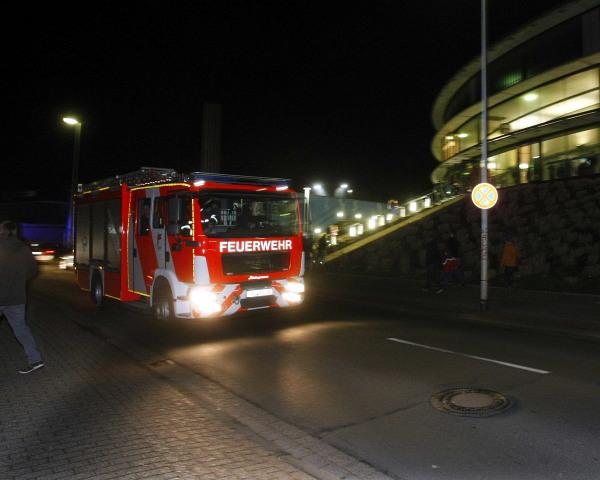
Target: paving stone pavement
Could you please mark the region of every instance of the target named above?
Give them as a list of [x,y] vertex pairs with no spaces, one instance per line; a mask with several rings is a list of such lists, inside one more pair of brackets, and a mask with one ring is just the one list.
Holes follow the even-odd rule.
[[281,459],[281,452],[262,444],[249,433],[217,418],[209,411],[142,366],[138,365],[113,346],[79,328],[68,320],[35,307],[30,309],[31,322],[46,359],[46,367],[29,375],[21,375],[16,372],[23,365],[24,357],[5,320],[0,326],[0,390],[2,394],[0,405],[0,478],[4,480],[45,479],[137,479],[148,478],[181,479],[288,479],[307,480],[314,478]]
[[126,339],[107,339],[88,331],[85,320],[74,321],[74,311],[35,296],[29,308],[29,321],[46,361],[46,367],[28,375],[19,375],[17,370],[24,365],[24,356],[6,321],[0,322],[0,480],[108,479],[290,479],[294,480],[327,479],[385,479],[389,477],[296,428],[281,421],[213,383],[171,362],[157,362],[153,356]]

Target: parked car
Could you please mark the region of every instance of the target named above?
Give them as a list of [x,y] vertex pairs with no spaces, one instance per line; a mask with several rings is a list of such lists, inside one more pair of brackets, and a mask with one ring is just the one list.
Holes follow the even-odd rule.
[[58,265],[60,269],[67,270],[74,270],[74,255],[70,254],[71,255],[65,255],[60,257],[59,259],[59,263]]
[[43,263],[47,263],[52,261],[56,258],[59,247],[59,245],[50,243],[46,243],[30,242],[29,244],[33,255],[38,262]]

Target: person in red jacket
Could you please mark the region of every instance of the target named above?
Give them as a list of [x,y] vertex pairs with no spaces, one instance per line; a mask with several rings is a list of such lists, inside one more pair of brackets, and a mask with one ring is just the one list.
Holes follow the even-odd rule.
[[17,225],[11,221],[1,221],[0,226],[0,315],[6,317],[12,329],[15,336],[25,351],[29,365],[18,372],[22,374],[30,373],[44,366],[41,355],[31,332],[26,322],[25,316],[26,308],[26,282],[37,274],[38,269],[37,264],[28,246],[16,237]]

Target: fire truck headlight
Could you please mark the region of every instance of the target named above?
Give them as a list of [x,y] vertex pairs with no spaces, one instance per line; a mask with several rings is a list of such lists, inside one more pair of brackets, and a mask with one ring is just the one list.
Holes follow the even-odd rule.
[[289,303],[298,303],[302,301],[302,297],[303,296],[298,293],[296,293],[287,291],[282,294],[282,297]]
[[285,289],[289,291],[289,292],[298,293],[304,293],[305,289],[305,284],[297,281],[290,281],[285,285]]
[[217,300],[217,294],[203,288],[195,287],[190,290],[189,299],[192,304],[201,314],[206,315],[221,312],[221,307]]

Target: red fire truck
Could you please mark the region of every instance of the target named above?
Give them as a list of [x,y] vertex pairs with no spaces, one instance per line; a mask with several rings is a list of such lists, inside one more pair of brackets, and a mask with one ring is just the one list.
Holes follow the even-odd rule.
[[147,300],[156,318],[165,320],[177,317],[192,319],[224,316],[255,309],[286,307],[301,304],[304,296],[304,257],[298,197],[288,186],[289,180],[204,173],[181,174],[173,170],[144,167],[138,171],[83,185],[75,199],[75,265],[78,284],[84,290],[89,290],[92,299],[98,306],[108,297],[124,301]]

